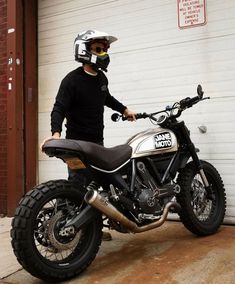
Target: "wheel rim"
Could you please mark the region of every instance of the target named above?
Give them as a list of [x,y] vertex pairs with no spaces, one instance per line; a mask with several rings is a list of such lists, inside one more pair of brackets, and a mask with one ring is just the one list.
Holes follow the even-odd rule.
[[79,245],[81,241],[83,233],[83,230],[76,232],[74,228],[71,227],[67,229],[63,228],[64,224],[77,212],[79,212],[79,204],[77,204],[72,200],[68,198],[58,197],[60,198],[54,198],[48,201],[43,205],[41,209],[37,215],[35,224],[34,229],[34,243],[38,253],[43,259],[53,263],[65,263],[69,260],[74,259],[78,252]]
[[[198,173],[193,179],[192,183],[191,184],[191,205],[193,209],[193,211],[198,220],[202,222],[205,222],[210,219],[210,218],[214,211],[214,205],[213,201],[207,198],[207,193],[204,185],[200,175]],[[214,187],[213,183],[211,187],[212,189],[213,192],[213,185]]]

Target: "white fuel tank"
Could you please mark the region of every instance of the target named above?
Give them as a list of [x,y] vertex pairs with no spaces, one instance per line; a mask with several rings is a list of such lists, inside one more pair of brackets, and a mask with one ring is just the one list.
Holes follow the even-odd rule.
[[139,133],[130,138],[127,142],[127,144],[131,146],[133,150],[132,153],[132,158],[154,155],[172,152],[176,152],[178,148],[177,138],[176,137],[174,133],[170,130],[159,127],[157,127],[153,129],[149,129]]

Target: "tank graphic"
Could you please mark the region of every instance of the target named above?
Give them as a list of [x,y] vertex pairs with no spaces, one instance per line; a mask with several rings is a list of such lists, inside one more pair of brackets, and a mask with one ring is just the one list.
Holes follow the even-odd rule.
[[158,128],[150,129],[147,130],[139,133],[130,138],[127,142],[127,144],[131,146],[133,150],[132,153],[132,158],[142,157],[145,156],[154,155],[172,152],[176,152],[178,148],[177,139],[174,133],[170,130],[159,127]]

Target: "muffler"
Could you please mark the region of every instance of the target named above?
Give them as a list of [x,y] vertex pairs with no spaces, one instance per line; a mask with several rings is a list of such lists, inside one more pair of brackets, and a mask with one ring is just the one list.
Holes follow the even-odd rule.
[[180,205],[176,202],[172,202],[172,201],[167,203],[163,211],[163,213],[159,220],[156,221],[150,224],[142,226],[139,227],[136,223],[130,220],[126,217],[119,211],[107,200],[102,196],[95,190],[90,190],[85,196],[85,200],[86,202],[100,211],[106,216],[109,218],[119,222],[127,229],[131,232],[136,233],[144,232],[158,227],[162,225],[165,221],[169,212],[170,208],[173,208],[177,210],[180,210]]

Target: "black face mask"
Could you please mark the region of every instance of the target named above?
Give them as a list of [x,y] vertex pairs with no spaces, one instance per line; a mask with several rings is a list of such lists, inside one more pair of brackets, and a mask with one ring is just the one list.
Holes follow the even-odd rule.
[[99,69],[101,69],[106,72],[107,72],[107,68],[110,62],[110,58],[108,54],[104,54],[106,55],[97,55],[97,58],[96,63],[93,63],[92,66],[96,68],[96,72]]

